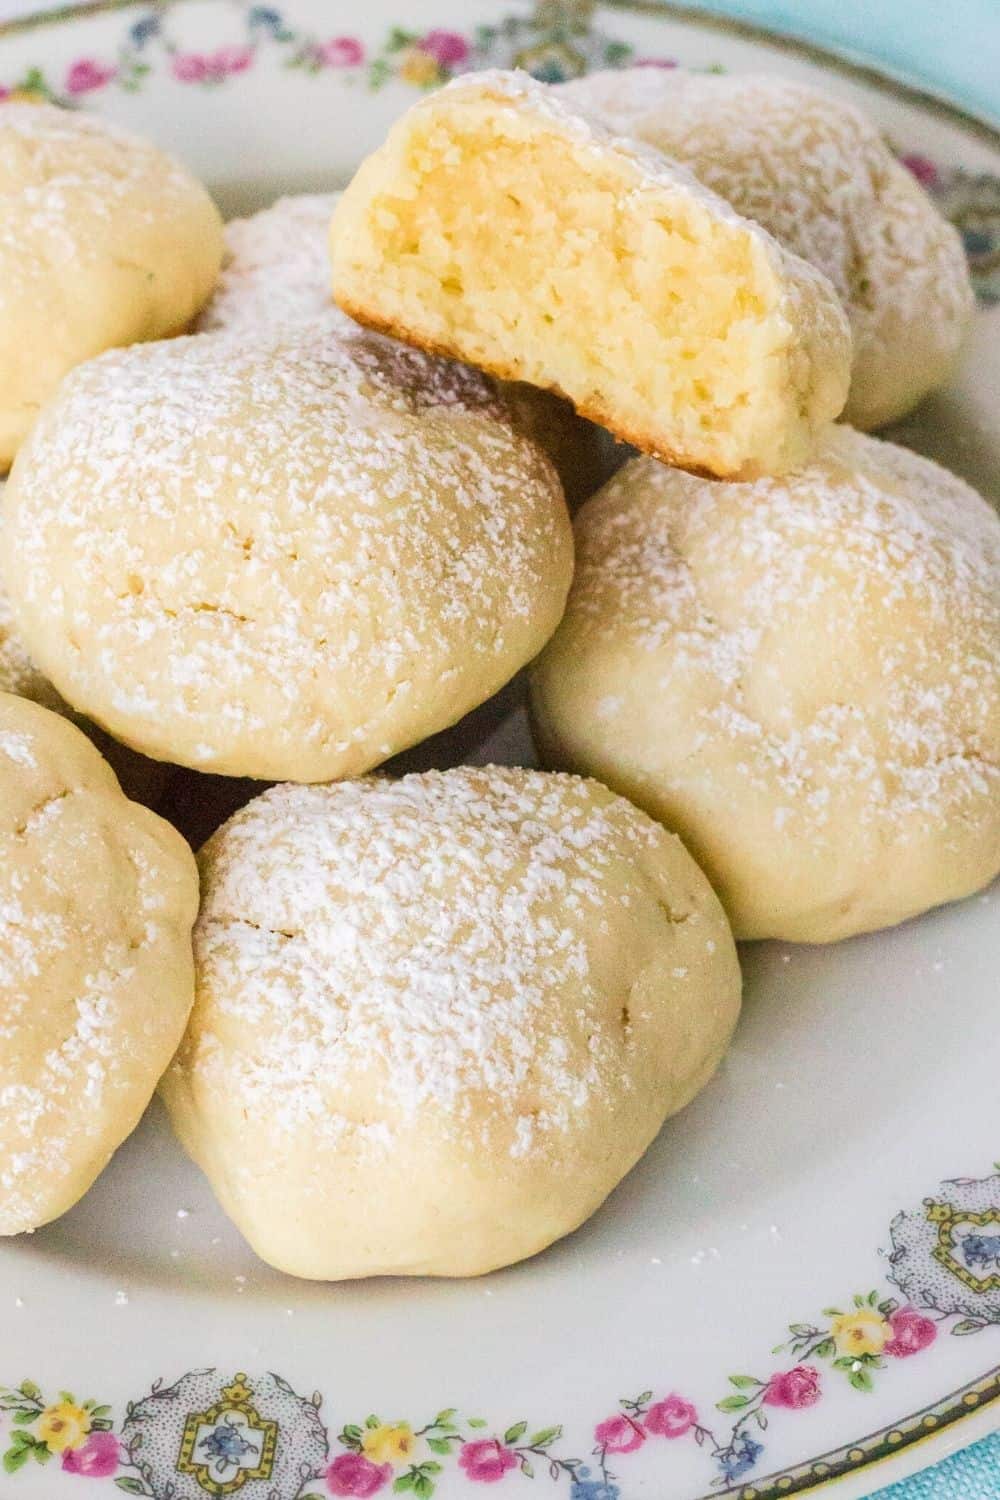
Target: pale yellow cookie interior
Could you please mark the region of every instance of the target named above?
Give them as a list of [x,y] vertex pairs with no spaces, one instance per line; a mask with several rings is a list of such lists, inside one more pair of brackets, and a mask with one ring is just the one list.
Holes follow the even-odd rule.
[[409,111],[354,177],[333,216],[333,292],[342,307],[360,320],[420,345],[459,356],[505,377],[559,390],[582,411],[630,442],[683,465],[732,476],[784,469],[806,454],[817,425],[836,416],[846,395],[850,353],[846,320],[829,282],[650,148],[616,141],[521,75],[489,74],[460,81]]

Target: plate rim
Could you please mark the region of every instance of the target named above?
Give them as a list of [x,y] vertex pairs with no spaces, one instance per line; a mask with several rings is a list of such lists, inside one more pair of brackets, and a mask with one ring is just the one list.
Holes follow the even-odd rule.
[[[705,1494],[699,1500],[713,1500],[714,1496],[737,1496],[752,1500],[770,1500],[828,1490],[833,1484],[846,1482],[847,1488],[836,1493],[870,1494],[873,1477],[878,1486],[893,1483],[981,1439],[1000,1424],[1000,1367],[998,1363],[978,1378],[948,1393],[945,1397],[855,1441],[813,1456],[794,1466],[733,1483]],[[1000,124],[924,84],[918,84],[878,60],[861,60],[852,54],[756,22],[710,12],[672,0],[599,0],[599,10],[645,15],[760,44],[860,82],[937,119],[948,122],[1000,152]],[[154,10],[186,5],[193,0],[171,0],[162,8],[152,0],[85,0],[0,21],[0,41],[131,9]],[[834,1460],[831,1473],[787,1481],[796,1471]],[[872,1451],[838,1465],[838,1456],[872,1443]],[[943,1406],[948,1414],[937,1417],[932,1427],[919,1430],[925,1418]],[[924,1462],[917,1450],[945,1449]],[[903,1432],[901,1439],[889,1446],[888,1435]],[[977,1397],[972,1405],[965,1399],[973,1393]]]

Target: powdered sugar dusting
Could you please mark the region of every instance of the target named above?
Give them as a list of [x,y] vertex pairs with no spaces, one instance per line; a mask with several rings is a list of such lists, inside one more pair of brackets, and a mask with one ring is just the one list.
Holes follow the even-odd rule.
[[[322,337],[299,327],[255,334],[198,336],[108,353],[73,372],[31,435],[7,494],[8,587],[18,590],[30,648],[67,698],[152,753],[210,769],[238,751],[246,774],[275,775],[300,751],[315,758],[303,780],[334,773],[327,749],[361,770],[419,736],[419,683],[435,684],[459,715],[504,681],[539,646],[537,619],[554,611],[552,553],[568,549],[568,527],[554,475],[538,449],[516,432],[490,381],[469,369],[361,331]],[[262,733],[274,750],[259,757]]]
[[230,221],[225,228],[227,254],[216,290],[197,323],[197,332],[251,330],[307,321],[317,330],[327,328],[337,332],[353,331],[357,325],[332,300],[328,245],[330,220],[340,193],[280,197],[271,207],[248,218]]
[[125,798],[105,784],[65,781],[73,747],[61,737],[76,733],[21,699],[0,696],[0,754],[6,759],[0,795],[0,1063],[0,1235],[33,1228],[73,1202],[75,1181],[80,1192],[137,1118],[181,1034],[189,1000],[181,965],[172,971],[173,989],[164,986],[158,965],[180,964],[185,916],[191,921],[195,896],[192,870],[185,898],[180,898],[179,872],[149,837],[148,825],[134,826]]
[[[187,205],[194,187],[193,179],[179,164],[150,143],[101,118],[40,104],[5,102],[0,110],[0,197],[5,205],[0,216],[0,255],[23,258],[25,244],[43,248],[49,262],[71,259],[78,263],[108,254],[107,237],[93,232],[94,224],[112,224],[125,205],[132,222],[168,220],[174,205]],[[89,233],[79,232],[84,216]]]
[[941,343],[955,349],[972,306],[971,289],[960,240],[889,151],[874,126],[857,109],[802,83],[770,75],[719,76],[640,68],[599,73],[555,87],[555,92],[577,108],[590,110],[608,126],[651,143],[692,170],[698,179],[828,276],[850,314],[857,357],[901,333],[898,319],[930,321]]
[[[195,933],[200,995],[179,1067],[196,1075],[199,1087],[236,1091],[243,1106],[290,1132],[305,1123],[331,1138],[347,1132],[382,1147],[429,1108],[458,1131],[503,1129],[515,1157],[558,1130],[594,1095],[621,1087],[621,1037],[612,1037],[601,1018],[585,940],[587,926],[614,918],[615,893],[607,875],[664,835],[627,803],[575,778],[514,769],[462,767],[449,771],[315,787],[275,787],[234,816],[202,852],[204,904]],[[558,996],[578,996],[577,1016],[567,1021]]]
[[[65,705],[58,694],[41,672],[35,667],[19,634],[8,594],[0,582],[0,691],[31,699],[55,710],[65,710]],[[0,480],[0,505],[2,500],[5,481]]]
[[[595,634],[663,660],[662,692],[676,693],[691,714],[691,763],[710,781],[716,745],[740,750],[736,768],[748,787],[777,796],[776,829],[796,815],[817,835],[837,816],[837,795],[850,790],[862,823],[919,819],[933,825],[1000,792],[1000,523],[990,507],[963,482],[921,457],[842,427],[832,430],[810,466],[791,479],[727,485],[705,482],[642,459],[629,464],[584,511],[578,523],[578,569],[569,611],[578,643]],[[613,727],[619,705],[603,700]],[[723,775],[731,776],[732,752],[722,757]]]

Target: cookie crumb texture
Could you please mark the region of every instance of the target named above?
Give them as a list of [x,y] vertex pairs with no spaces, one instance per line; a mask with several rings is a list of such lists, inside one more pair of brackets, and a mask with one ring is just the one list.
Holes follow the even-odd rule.
[[645,1150],[663,1122],[707,1081],[723,1054],[739,1010],[740,978],[733,940],[715,895],[676,837],[593,781],[521,769],[463,767],[402,778],[271,789],[234,816],[201,852],[204,903],[196,931],[197,1000],[185,1042],[161,1087],[175,1128],[212,1183],[225,1209],[263,1259],[292,1274],[325,1279],[388,1274],[472,1275],[530,1256],[586,1219]]
[[198,905],[197,869],[187,845],[167,823],[123,796],[111,770],[82,733],[59,716],[23,699],[0,693],[0,1235],[29,1231],[65,1212],[80,1198],[138,1122],[181,1038],[195,993],[190,936]]
[[852,105],[794,80],[764,75],[712,75],[644,68],[598,72],[555,88],[573,106],[592,113],[611,129],[645,141],[688,167],[707,186],[828,277],[849,313],[854,342],[851,388],[843,419],[860,428],[878,427],[901,417],[949,376],[972,319],[973,294],[962,240],[905,167],[896,160],[875,126]]
[[202,335],[108,353],[73,372],[34,429],[6,488],[1,543],[5,579],[22,637],[34,661],[70,703],[137,750],[196,769],[266,779],[316,781],[359,773],[451,723],[493,694],[542,647],[561,615],[572,572],[572,532],[558,480],[542,450],[516,430],[491,381],[471,370],[371,335],[291,327],[255,335]]
[[597,776],[678,832],[713,882],[739,937],[824,942],[887,926],[977,890],[1000,872],[1000,523],[991,507],[964,482],[923,457],[844,427],[834,427],[809,466],[793,476],[747,484],[711,484],[644,459],[633,461],[584,507],[577,519],[578,569],[564,621],[532,672],[532,704],[538,742],[547,763]]
[[526,75],[493,73],[462,78],[411,109],[359,170],[335,211],[332,230],[333,290],[338,303],[358,320],[426,348],[458,356],[503,377],[559,391],[616,435],[670,462],[729,477],[782,471],[805,457],[819,426],[837,416],[847,395],[851,333],[830,282],[652,148],[611,134]]
[[208,298],[218,274],[223,248],[221,217],[207,192],[178,162],[145,141],[93,116],[40,104],[6,102],[0,111],[0,473],[5,472],[32,422],[68,370],[108,348],[176,334],[185,330]]

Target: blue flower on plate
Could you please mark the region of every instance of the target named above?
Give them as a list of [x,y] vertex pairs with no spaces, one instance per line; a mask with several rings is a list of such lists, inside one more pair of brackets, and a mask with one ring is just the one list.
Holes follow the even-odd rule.
[[732,1482],[751,1470],[764,1450],[762,1445],[751,1439],[746,1433],[741,1433],[731,1445],[718,1456],[719,1465],[727,1481]]
[[222,1422],[212,1432],[199,1443],[199,1449],[208,1457],[222,1461],[224,1465],[237,1462],[240,1458],[253,1451],[253,1446],[242,1437],[236,1426],[231,1423]]
[[281,13],[277,10],[270,7],[256,5],[251,7],[248,14],[248,23],[250,27],[259,27],[276,31],[283,27],[283,21]]
[[134,46],[140,48],[160,32],[160,19],[155,16],[147,16],[131,26],[129,33],[130,38]]
[[570,1490],[570,1500],[619,1500],[619,1487],[608,1480],[591,1477],[591,1470],[586,1466],[575,1469]]

